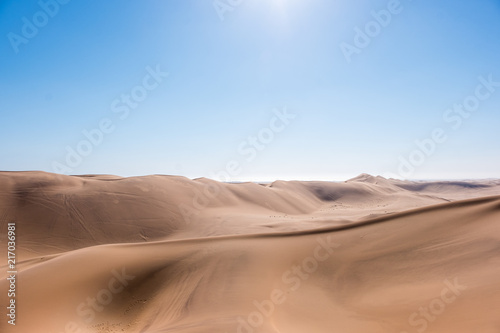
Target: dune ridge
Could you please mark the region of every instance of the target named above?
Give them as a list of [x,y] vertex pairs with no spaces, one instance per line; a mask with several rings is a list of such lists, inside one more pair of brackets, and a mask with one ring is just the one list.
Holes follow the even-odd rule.
[[[65,176],[34,172],[21,173],[0,173],[0,225],[3,233],[8,222],[15,221],[18,227],[19,264],[18,325],[14,328],[0,321],[1,332],[267,332],[466,332],[500,332],[500,280],[500,186],[496,180],[456,182],[407,182],[363,175],[344,182],[275,182],[271,184],[223,184],[207,179],[192,180],[174,176],[153,176],[126,178],[111,176]],[[5,267],[2,262],[0,290],[6,290]]]

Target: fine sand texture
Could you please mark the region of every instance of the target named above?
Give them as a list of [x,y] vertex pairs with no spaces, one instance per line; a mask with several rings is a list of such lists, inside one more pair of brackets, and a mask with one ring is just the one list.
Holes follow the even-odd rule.
[[[183,177],[159,175],[125,178],[108,175],[65,176],[41,172],[0,172],[0,316],[0,332],[44,333],[103,332],[163,333],[423,333],[500,333],[500,180],[428,181],[402,181],[364,174],[344,182],[296,181],[276,181],[270,184],[248,183],[222,183],[203,178],[191,180]],[[8,223],[16,224],[16,326],[8,324],[7,235]]]

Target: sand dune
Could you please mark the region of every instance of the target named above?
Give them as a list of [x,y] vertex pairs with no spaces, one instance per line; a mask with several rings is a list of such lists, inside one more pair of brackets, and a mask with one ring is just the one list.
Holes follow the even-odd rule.
[[[4,318],[0,323],[0,332],[246,332],[286,333],[323,332],[500,332],[500,183],[494,180],[450,182],[416,182],[392,180],[363,174],[346,182],[321,182],[279,181],[266,185],[252,183],[223,184],[207,179],[191,179],[171,176],[155,176],[124,178],[113,176],[64,176],[38,172],[2,172],[0,176],[0,227],[4,235],[8,222],[16,221],[18,258],[17,325],[11,327]],[[7,304],[7,264],[2,259],[0,288],[2,307]],[[7,247],[3,238],[0,254],[5,259]]]

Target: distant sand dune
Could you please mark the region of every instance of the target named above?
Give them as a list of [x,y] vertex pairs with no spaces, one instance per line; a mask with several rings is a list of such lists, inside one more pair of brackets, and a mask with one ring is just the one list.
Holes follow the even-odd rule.
[[[500,332],[500,184],[496,181],[432,182],[408,182],[363,175],[342,183],[324,182],[277,181],[266,186],[252,183],[223,184],[207,179],[191,180],[183,177],[159,176],[123,178],[112,176],[63,176],[37,172],[2,172],[0,176],[0,226],[3,235],[8,222],[16,221],[18,236],[18,324],[14,327],[1,320],[0,332],[173,332],[177,333],[226,332],[244,333],[419,332]],[[3,309],[7,301],[6,265],[2,259],[0,270],[0,299]],[[6,245],[3,238],[0,253],[5,258]]]

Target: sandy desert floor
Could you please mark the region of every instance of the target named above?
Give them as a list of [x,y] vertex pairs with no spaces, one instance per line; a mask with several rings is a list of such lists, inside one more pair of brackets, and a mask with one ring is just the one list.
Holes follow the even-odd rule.
[[[212,333],[350,333],[387,332],[500,333],[500,180],[411,182],[362,175],[345,182],[276,181],[270,184],[244,183],[227,184],[210,180],[158,175],[126,178],[104,175],[67,176],[38,172],[0,172],[0,276],[1,332],[58,333],[83,332]],[[10,276],[7,261],[9,222],[16,225],[16,326],[8,324]]]

